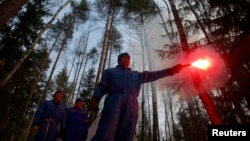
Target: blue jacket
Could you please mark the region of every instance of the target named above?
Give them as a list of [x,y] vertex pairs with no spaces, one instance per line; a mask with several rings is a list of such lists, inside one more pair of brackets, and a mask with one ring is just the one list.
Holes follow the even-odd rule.
[[47,100],[42,103],[39,106],[35,114],[33,124],[35,125],[39,125],[39,130],[37,134],[36,133],[34,141],[55,141],[58,131],[59,124],[61,128],[66,128],[67,108],[63,103],[56,103],[52,100]]
[[124,69],[118,66],[117,67],[104,70],[100,83],[98,85],[96,90],[93,95],[100,99],[107,93],[107,97],[105,100],[103,109],[101,114],[101,118],[95,135],[92,141],[132,141],[135,134],[135,131],[138,118],[138,103],[137,99],[142,85],[144,83],[151,82],[167,76],[169,76],[168,72],[165,68],[164,70],[148,72],[148,71],[141,72],[135,71],[131,71],[131,69]]
[[70,107],[68,110],[67,119],[66,139],[65,141],[81,141],[87,136],[88,126],[88,114],[86,110],[84,109],[78,109],[74,107]]

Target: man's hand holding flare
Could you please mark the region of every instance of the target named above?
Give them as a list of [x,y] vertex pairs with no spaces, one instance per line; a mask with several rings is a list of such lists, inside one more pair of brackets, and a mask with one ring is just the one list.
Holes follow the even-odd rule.
[[173,68],[168,68],[167,71],[168,74],[173,75],[180,72],[180,70],[181,70],[185,67],[187,67],[191,65],[192,64],[186,64],[184,65],[178,64],[172,67]]

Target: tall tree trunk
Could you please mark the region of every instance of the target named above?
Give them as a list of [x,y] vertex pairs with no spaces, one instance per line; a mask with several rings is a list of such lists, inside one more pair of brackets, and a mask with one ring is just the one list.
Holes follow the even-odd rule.
[[[48,60],[48,56],[50,55],[48,55],[44,57],[44,61],[42,61],[42,62],[38,68],[39,68],[38,70],[36,79],[35,79],[33,84],[32,82],[31,88],[28,93],[27,99],[23,104],[23,108],[21,108],[25,110],[22,110],[19,116],[20,118],[18,119],[21,119],[15,122],[17,122],[17,126],[16,124],[15,129],[19,130],[23,128],[24,127],[22,127],[24,123],[28,121],[31,122],[33,121],[31,121],[26,119],[25,115],[27,111],[29,105],[32,97],[33,95],[38,82],[40,79],[40,77],[44,68],[44,67],[46,64]],[[12,135],[13,140],[16,140],[19,141],[17,140],[24,141],[19,137],[16,136],[19,135],[16,130],[16,132],[13,132],[13,137]],[[8,126],[9,126],[10,124],[11,126],[13,121],[10,121],[10,123],[7,123],[6,119],[3,119],[3,123]],[[7,115],[10,113],[10,114],[14,112],[12,112],[9,110],[9,112],[4,116],[8,119],[10,119],[6,117],[11,117]],[[10,105],[8,106],[11,106],[7,109],[11,109],[10,107],[13,107]],[[52,49],[52,47],[50,50],[51,53]],[[29,117],[32,116],[34,115],[29,115]],[[29,129],[30,128],[26,129],[29,130]],[[28,130],[27,132],[29,132]],[[25,134],[24,136],[26,136]],[[17,138],[19,139],[16,139]]]
[[19,68],[22,64],[23,62],[30,54],[34,49],[36,46],[42,35],[51,25],[58,15],[62,10],[65,7],[73,0],[69,0],[66,2],[60,7],[59,8],[48,23],[38,32],[37,36],[33,42],[31,46],[27,51],[26,53],[22,54],[22,55],[18,61],[17,62],[15,66],[9,71],[8,75],[3,78],[0,82],[0,90],[4,87],[7,82],[12,78],[14,74]]
[[[157,109],[158,111],[157,104],[156,91],[155,86],[155,82],[151,82],[150,85],[151,86],[152,100],[153,117],[153,139],[156,141],[160,140],[159,139],[159,133],[158,118],[158,114]],[[143,29],[142,29],[144,34],[142,35],[144,35],[144,39],[147,55],[148,56],[149,70],[152,71],[153,69],[152,65],[152,61],[149,47],[147,38],[149,38],[145,35],[149,35],[146,32],[144,25],[144,23],[142,23]]]
[[[31,85],[31,89],[24,107],[25,108],[22,108],[26,110],[23,110],[21,118],[21,122],[17,125],[19,125],[19,127],[21,127],[23,122],[24,122],[25,118],[25,114],[31,101],[31,99],[33,95],[35,92],[36,87],[42,75],[42,73],[49,59],[49,57],[53,49],[54,45],[53,45],[49,52],[47,56],[45,56],[42,62],[39,67],[39,71],[35,80],[32,86]],[[28,137],[30,132],[30,126],[32,125],[33,119],[33,114],[28,117],[32,118],[32,120],[26,120],[29,121],[29,125],[25,132],[23,134],[22,138],[19,140],[22,141],[27,140]]]
[[76,70],[74,79],[73,84],[73,89],[71,93],[71,100],[69,104],[70,105],[71,105],[75,102],[73,102],[74,96],[76,97],[80,97],[79,96],[78,92],[77,94],[75,90],[78,90],[76,89],[79,81],[80,75],[82,71],[83,64],[85,55],[86,55],[87,42],[87,38],[89,37],[85,37],[84,34],[80,40],[79,47],[80,48],[76,50],[79,50],[75,53],[81,55],[79,56],[80,58],[79,63],[77,63],[77,68]]
[[[111,43],[109,42],[112,42],[110,37],[111,37],[112,32],[112,28],[114,20],[115,16],[114,18],[115,14],[115,10],[112,6],[110,17],[110,22],[107,34],[107,43],[106,47],[107,45],[106,49],[103,62],[102,71],[103,69],[104,71],[105,67],[107,61],[108,51],[110,47]],[[111,55],[110,53],[109,55]]]
[[207,32],[200,19],[198,15],[193,8],[190,2],[190,0],[187,0],[187,2],[189,6],[190,9],[194,15],[200,27],[206,38],[207,42],[207,43],[211,43],[210,38]]
[[7,22],[13,17],[18,14],[18,13],[23,6],[29,1],[27,0],[5,0],[0,6],[0,14],[1,12],[0,21],[0,32],[3,28],[4,29],[6,22]]
[[[30,103],[31,98],[35,91],[35,89],[41,77],[42,73],[44,69],[44,68],[48,62],[50,54],[52,53],[53,49],[55,46],[56,42],[58,39],[57,37],[54,43],[50,49],[48,54],[46,54],[48,55],[44,57],[42,63],[40,64],[36,79],[35,80],[32,86],[31,87],[30,93],[29,93],[27,101],[25,105],[25,108],[24,109],[27,109]],[[26,111],[24,110],[22,116],[21,116],[23,119],[24,120],[25,113]],[[60,35],[57,35],[58,38]],[[22,122],[21,123],[22,125]]]
[[[168,114],[169,116],[168,112],[167,99],[169,97],[166,97],[164,92],[162,90],[162,95],[164,108],[165,110],[164,109],[165,115],[165,120],[164,118],[165,123],[164,126],[166,139],[164,140],[168,140],[171,141],[170,124],[169,126]],[[168,138],[169,135],[169,140]]]
[[[210,120],[212,123],[213,124],[221,124],[223,123],[220,116],[219,115],[214,104],[213,105],[212,101],[207,92],[203,92],[205,93],[199,93],[199,97],[201,100],[209,116]],[[189,53],[190,51],[184,28],[183,27],[182,22],[180,18],[177,10],[175,6],[174,0],[169,0],[169,1],[172,11],[175,21],[179,35],[183,52],[185,52]],[[193,84],[195,85],[196,89],[201,86],[201,81],[199,81],[200,77],[199,74],[192,74]],[[191,119],[192,119],[196,116],[195,115],[193,111],[193,104],[192,106],[189,102],[188,104],[188,107]],[[199,126],[194,123],[192,123],[196,125],[194,126]],[[195,121],[194,119],[193,121]]]
[[[173,110],[174,112],[172,101],[170,98],[170,95],[168,95],[169,105],[170,113],[171,121],[173,125],[173,140],[175,140],[175,135],[174,137],[175,133],[175,129],[176,129],[174,120],[174,116],[173,112],[174,114]],[[172,138],[171,139],[172,141]]]
[[43,94],[40,100],[39,101],[40,104],[42,100],[43,101],[47,95],[47,91],[49,87],[52,77],[56,67],[57,63],[64,48],[70,35],[69,35],[72,30],[75,23],[76,17],[77,16],[73,17],[71,22],[65,34],[65,36],[62,42],[60,49],[58,53],[55,61],[51,71],[45,87],[44,90]]
[[72,85],[73,83],[72,88],[72,90],[69,94],[69,99],[68,97],[67,104],[70,105],[71,105],[75,102],[73,102],[75,95],[75,89],[78,78],[78,74],[80,70],[80,65],[82,65],[78,62],[79,58],[77,59],[77,63],[75,64],[76,68],[74,74],[73,80]]
[[148,111],[147,124],[147,133],[148,133],[146,137],[147,137],[146,140],[149,141],[154,140],[152,135],[152,131],[151,120],[152,119],[151,116],[152,113],[150,109],[151,105],[150,103],[149,92],[148,94],[149,90],[149,84],[146,84],[146,92],[148,92],[144,94],[147,94],[144,96],[147,96],[147,107]]
[[192,73],[192,78],[194,85],[197,90],[201,90],[202,89],[203,91],[199,93],[199,97],[201,100],[208,114],[210,120],[212,124],[216,125],[220,125],[224,123],[223,122],[220,115],[219,114],[217,110],[217,109],[213,103],[213,102],[210,96],[209,95],[204,89],[201,81],[202,79],[200,75],[196,73]]
[[[77,91],[77,93],[80,97],[80,89],[82,81],[83,81],[85,69],[88,61],[88,55],[86,55],[86,56],[85,63],[84,63],[82,71],[80,80],[78,86]],[[89,39],[90,29],[90,24],[88,30],[86,37],[86,40],[84,46],[85,46],[84,53],[85,54],[87,54],[86,51]],[[81,56],[83,57],[83,60],[85,55]]]
[[[71,66],[69,71],[67,75],[67,82],[69,80],[69,76],[70,77],[74,67],[75,67],[75,65],[77,57],[77,50],[74,54],[74,57],[72,63],[71,61]],[[71,98],[72,100],[71,96],[72,98],[72,93],[73,92],[69,93],[68,98],[66,102],[67,105],[70,105],[71,103]]]
[[184,29],[182,25],[182,21],[179,16],[178,11],[176,8],[174,1],[175,0],[169,0],[170,7],[171,7],[174,18],[177,28],[178,32],[179,32],[179,36],[183,52],[184,51],[185,53],[185,51],[189,51],[189,48],[186,36]]
[[188,103],[188,110],[190,114],[190,116],[193,126],[195,130],[195,131],[192,132],[196,132],[196,140],[202,140],[202,139],[201,135],[202,136],[200,132],[202,131],[201,126],[197,119],[196,114],[197,116],[196,112],[197,112],[195,107],[194,105],[195,99],[193,97],[189,97],[188,100],[187,105]]
[[[98,71],[96,77],[96,79],[94,89],[96,89],[98,82],[99,84],[100,78],[103,70],[103,66],[106,64],[104,64],[104,60],[108,46],[107,47],[108,43],[108,38],[109,34],[108,33],[111,26],[110,27],[111,23],[110,24],[111,20],[110,19],[111,15],[110,17],[111,13],[111,6],[110,6],[109,5],[108,16],[107,14],[107,19],[105,27],[104,39],[103,44],[101,55],[99,62]],[[111,5],[111,2],[110,4]]]
[[[174,35],[173,37],[174,34],[173,35],[174,32],[173,24],[172,20],[169,20],[169,24],[171,29],[170,40],[171,42],[174,38]],[[165,4],[167,8],[168,17],[171,19],[171,9],[170,9],[168,4],[166,0],[163,0],[163,1]]]
[[[184,52],[187,51],[185,52],[189,51],[189,48],[185,32],[182,24],[182,20],[180,18],[174,2],[173,0],[169,0],[170,6],[172,10],[172,11],[175,21],[179,35],[180,40],[182,48],[182,49]],[[191,120],[193,116],[194,118],[194,113],[192,109],[194,109],[191,107],[193,106],[188,103],[188,107],[191,118]]]
[[169,32],[167,28],[166,23],[161,12],[161,10],[158,5],[154,2],[157,9],[157,10],[162,22],[162,24],[161,24],[164,29],[166,33],[166,37],[171,40],[168,41],[172,42],[171,38],[171,34]]
[[[147,138],[146,130],[148,123],[147,125],[146,116],[147,118],[145,103],[145,85],[142,85],[141,100],[141,114],[142,112],[141,117],[141,138],[140,136],[141,141],[145,141],[145,138],[147,141],[146,137]],[[142,66],[144,71],[145,69],[145,63],[144,48],[143,35],[141,30],[139,30],[140,34],[138,35],[140,35],[139,39],[140,37],[140,41],[142,48]]]

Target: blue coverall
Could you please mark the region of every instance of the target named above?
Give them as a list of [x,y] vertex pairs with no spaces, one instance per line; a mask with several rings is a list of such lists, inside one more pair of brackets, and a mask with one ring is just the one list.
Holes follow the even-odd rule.
[[131,69],[124,69],[118,66],[117,67],[104,70],[100,83],[98,85],[96,90],[93,95],[100,99],[106,94],[108,94],[105,100],[104,105],[98,127],[96,133],[91,141],[132,141],[135,134],[135,131],[138,118],[138,102],[137,98],[139,94],[141,86],[144,83],[151,82],[170,75],[166,69],[158,71],[154,71],[150,72],[146,71],[142,72],[135,71],[131,71]]
[[78,109],[74,107],[72,107],[68,109],[67,119],[66,136],[66,140],[64,141],[81,141],[86,139],[87,138],[88,124],[88,114],[86,110],[84,109]]
[[47,100],[42,103],[39,106],[35,114],[33,124],[39,125],[39,129],[37,134],[35,136],[34,141],[55,141],[58,133],[58,128],[60,124],[60,128],[66,128],[67,108],[64,104],[60,103],[56,103],[52,100]]

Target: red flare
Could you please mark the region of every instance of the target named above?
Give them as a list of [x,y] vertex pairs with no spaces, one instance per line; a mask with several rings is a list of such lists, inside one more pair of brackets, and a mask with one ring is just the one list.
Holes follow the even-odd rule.
[[210,64],[210,62],[206,59],[200,59],[196,61],[191,63],[192,66],[203,70],[207,70],[209,68]]

